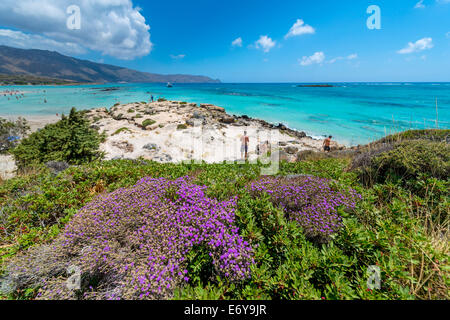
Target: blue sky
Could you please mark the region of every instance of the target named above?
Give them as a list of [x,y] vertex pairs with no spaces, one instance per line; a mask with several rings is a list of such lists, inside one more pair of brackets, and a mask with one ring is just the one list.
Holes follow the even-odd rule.
[[[0,8],[0,44],[45,48],[58,51],[80,58],[118,65],[148,72],[200,74],[220,79],[224,82],[314,82],[367,81],[450,81],[450,0],[371,0],[317,1],[287,0],[229,0],[225,1],[207,0],[181,1],[103,0],[96,6],[89,4],[96,1],[61,1],[61,5],[75,4],[81,7],[81,30],[69,30],[60,27],[67,17],[65,10],[46,0],[36,10],[31,0],[3,0],[7,3]],[[378,5],[381,11],[381,30],[368,30],[366,22],[370,15],[365,12],[369,5]]]

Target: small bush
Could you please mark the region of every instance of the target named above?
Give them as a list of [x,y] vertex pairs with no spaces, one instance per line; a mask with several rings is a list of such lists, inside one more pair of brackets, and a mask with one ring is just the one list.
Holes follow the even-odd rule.
[[404,141],[394,145],[387,145],[383,148],[366,153],[355,159],[353,166],[354,169],[358,169],[361,179],[364,183],[369,184],[376,182],[382,183],[389,179],[400,180],[404,183],[411,179],[416,179],[420,177],[431,177],[441,179],[447,179],[450,174],[450,146],[444,142],[438,142],[426,140],[411,140],[409,141]]
[[137,114],[135,117],[135,119],[138,119],[144,117],[140,114]]
[[168,100],[164,98],[158,98],[159,99],[156,101],[160,102],[164,102]]
[[134,113],[135,111],[135,109],[131,108],[126,111],[129,113]]
[[177,126],[177,130],[182,130],[187,129],[187,125],[185,124],[180,124]]
[[338,231],[341,226],[341,218],[338,213],[338,208],[342,207],[346,209],[351,209],[355,207],[356,201],[362,198],[353,190],[345,191],[335,191],[329,180],[307,176],[303,176],[289,179],[283,178],[264,178],[251,184],[250,191],[256,197],[261,197],[262,192],[268,194],[272,202],[276,205],[281,207],[287,215],[290,220],[297,221],[303,229],[306,236],[311,239],[321,242],[327,242],[332,234]]
[[148,126],[152,125],[156,123],[157,122],[151,119],[147,119],[143,121],[142,124],[142,125],[144,128]]
[[[191,274],[202,274],[201,270],[189,268],[189,261],[198,261],[199,254],[206,253],[207,258],[201,268],[210,270],[212,276],[223,276],[234,283],[249,278],[252,259],[252,247],[238,235],[238,229],[234,226],[236,198],[221,202],[206,196],[204,187],[191,184],[185,177],[172,181],[161,178],[144,178],[131,188],[117,190],[111,194],[99,197],[87,205],[73,217],[67,226],[64,233],[57,239],[52,248],[51,259],[35,259],[29,255],[16,258],[11,271],[22,275],[21,279],[30,278],[20,286],[43,286],[37,298],[48,299],[69,299],[74,297],[92,299],[160,299],[172,297],[174,289],[182,284],[190,281]],[[80,267],[82,275],[82,292],[73,292],[67,289],[67,276],[64,272],[69,265]]]
[[127,127],[123,127],[115,131],[112,135],[113,136],[119,134],[123,132],[131,132],[130,129],[126,128]]

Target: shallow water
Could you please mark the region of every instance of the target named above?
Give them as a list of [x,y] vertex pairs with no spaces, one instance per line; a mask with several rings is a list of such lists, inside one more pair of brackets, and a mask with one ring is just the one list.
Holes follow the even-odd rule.
[[[171,89],[162,84],[118,84],[67,86],[0,86],[0,92],[11,89],[25,91],[25,97],[18,100],[13,96],[0,95],[0,116],[25,115],[50,115],[68,113],[73,106],[79,109],[89,109],[95,107],[110,107],[118,102],[123,103],[149,101],[151,93],[156,98],[163,97],[167,99],[201,103],[210,103],[225,107],[229,114],[246,115],[276,123],[281,122],[292,128],[299,129],[314,137],[322,137],[326,135],[333,135],[335,139],[348,145],[354,145],[371,141],[390,133],[413,128],[417,129],[430,128],[450,128],[450,83],[336,83],[334,87],[323,88],[317,87],[298,87],[294,84],[176,84]],[[438,101],[438,124],[436,120],[436,97]]]

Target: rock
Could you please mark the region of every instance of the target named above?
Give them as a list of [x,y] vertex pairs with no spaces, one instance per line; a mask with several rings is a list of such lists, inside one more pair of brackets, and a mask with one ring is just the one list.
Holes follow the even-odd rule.
[[280,141],[279,143],[278,141],[278,145],[283,147],[287,146],[287,143],[285,142]]
[[116,147],[128,153],[130,153],[134,151],[134,146],[128,142],[126,141],[119,141],[121,142],[114,141],[113,143],[112,141],[112,146]]
[[96,125],[91,125],[90,128],[98,131],[99,129],[100,131],[100,126]]
[[70,166],[67,162],[61,161],[52,161],[45,163],[46,167],[50,169],[52,173],[57,174],[65,170]]
[[283,150],[280,150],[279,153],[279,161],[295,162],[296,158],[295,156],[289,154]]
[[166,154],[160,154],[162,155],[158,155],[152,158],[154,159],[151,160],[162,162],[168,162],[172,161],[172,157],[170,155]]
[[203,108],[210,111],[214,111],[223,112],[224,114],[225,110],[225,109],[221,107],[216,106],[211,104],[202,104],[201,103],[200,108]]
[[16,173],[17,167],[13,156],[9,155],[1,155],[0,153],[0,180],[5,180],[10,179],[16,176]]
[[287,130],[287,127],[281,123],[280,123],[275,127],[281,130]]
[[295,136],[301,139],[302,138],[308,137],[307,136],[305,132],[303,132],[295,131]]
[[143,149],[145,149],[151,151],[159,151],[160,149],[160,148],[157,144],[153,143],[149,143],[145,145],[144,144]]
[[194,111],[193,114],[192,118],[197,119],[203,119],[205,118],[203,114],[198,111]]
[[226,124],[231,124],[235,122],[235,119],[232,117],[224,117],[219,120],[219,121]]
[[287,153],[292,155],[297,153],[299,149],[297,147],[289,146],[291,147],[287,147],[285,150]]

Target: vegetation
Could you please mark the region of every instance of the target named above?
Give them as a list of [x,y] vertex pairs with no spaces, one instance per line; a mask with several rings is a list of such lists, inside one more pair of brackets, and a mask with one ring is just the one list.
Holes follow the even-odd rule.
[[28,75],[10,75],[0,74],[0,84],[7,85],[30,85],[28,84],[35,85],[69,85],[80,84],[76,82],[69,80],[57,79],[44,77],[40,77]]
[[178,125],[177,126],[177,130],[183,130],[187,129],[187,125],[185,124],[180,124]]
[[67,117],[63,115],[61,121],[54,124],[49,124],[41,130],[33,133],[28,137],[22,140],[20,144],[10,151],[14,156],[18,167],[22,169],[33,165],[50,161],[65,161],[71,164],[79,164],[95,160],[101,158],[101,154],[98,150],[101,139],[100,134],[95,130],[90,128],[89,122],[85,117],[83,112],[77,112],[74,107]]
[[[440,166],[446,166],[445,149],[439,154],[432,143],[442,142],[418,138],[414,133],[412,141],[405,138],[375,155],[367,148],[353,155],[345,154],[331,158],[288,163],[282,162],[277,177],[260,177],[261,164],[163,164],[138,160],[93,161],[79,166],[72,166],[55,176],[45,167],[37,167],[0,185],[0,260],[4,283],[10,285],[10,290],[4,290],[4,298],[13,299],[139,299],[162,298],[187,299],[449,299],[448,239],[449,183],[448,171],[434,169],[421,164],[428,156]],[[71,265],[79,266],[83,272],[81,290],[69,291],[63,284],[70,275],[66,269]],[[370,185],[364,180],[357,157],[370,158],[370,166],[382,165]],[[380,288],[368,287],[368,266],[377,266],[380,271]],[[22,275],[16,278],[10,277],[10,271]]]
[[142,122],[142,127],[144,127],[144,128],[148,126],[152,125],[156,123],[157,122],[151,119],[147,119]]
[[2,118],[0,118],[0,154],[8,152],[11,149],[16,146],[20,139],[26,135],[30,129],[27,122],[24,118],[19,117],[16,121],[12,122]]
[[113,136],[119,134],[123,132],[131,132],[131,130],[126,127],[123,127],[118,129],[111,135]]

